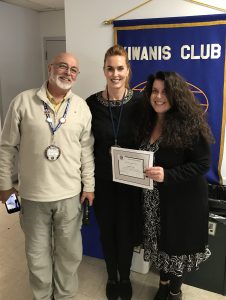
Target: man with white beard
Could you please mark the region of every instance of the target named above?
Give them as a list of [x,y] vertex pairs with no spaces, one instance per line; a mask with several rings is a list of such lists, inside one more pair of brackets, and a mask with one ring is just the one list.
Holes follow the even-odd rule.
[[[81,205],[86,197],[92,206],[94,195],[94,178],[93,137],[91,133],[91,114],[85,101],[70,90],[79,73],[79,66],[78,61],[71,53],[59,53],[48,67],[49,73],[49,78],[41,88],[24,91],[13,99],[6,117],[3,129],[0,150],[0,199],[4,204],[11,194],[15,193],[20,195],[21,201],[20,222],[25,235],[25,246],[30,278],[30,283],[35,300],[64,300],[74,299],[78,287],[77,270],[82,258],[81,226],[82,220],[82,214]],[[18,168],[19,187],[17,191],[13,186],[11,175],[16,152],[18,152],[19,159]]]

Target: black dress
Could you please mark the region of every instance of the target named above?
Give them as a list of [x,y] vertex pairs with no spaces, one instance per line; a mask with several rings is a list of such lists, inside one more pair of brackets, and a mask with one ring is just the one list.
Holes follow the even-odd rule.
[[108,273],[109,279],[116,279],[119,272],[121,279],[128,279],[130,272],[131,263],[134,246],[140,244],[141,238],[141,205],[140,196],[141,190],[136,187],[115,182],[112,181],[112,162],[110,153],[110,149],[114,144],[114,136],[109,105],[111,105],[112,115],[117,128],[119,117],[121,110],[121,119],[117,141],[118,145],[125,148],[136,149],[138,148],[136,141],[138,127],[141,118],[140,113],[142,102],[141,98],[134,94],[133,90],[129,90],[126,97],[121,101],[108,101],[103,98],[102,91],[90,96],[86,101],[89,106],[92,114],[92,129],[95,140],[94,148],[95,164],[95,190],[94,209],[100,229],[100,235]]
[[151,260],[156,268],[165,272],[178,276],[182,276],[184,271],[190,271],[193,269],[198,269],[200,263],[206,260],[210,255],[210,251],[207,246],[208,226],[208,207],[207,188],[203,174],[208,170],[210,153],[208,144],[201,138],[195,145],[193,150],[177,150],[170,148],[162,148],[159,140],[152,144],[144,143],[141,147],[142,150],[150,151],[154,152],[154,165],[164,167],[165,178],[164,183],[158,183],[154,182],[154,190],[143,189],[144,227],[144,258],[147,262]]

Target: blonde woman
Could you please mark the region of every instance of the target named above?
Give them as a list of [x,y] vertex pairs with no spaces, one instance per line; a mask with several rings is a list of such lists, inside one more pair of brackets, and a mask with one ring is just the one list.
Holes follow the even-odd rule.
[[130,300],[132,297],[132,286],[130,280],[130,270],[134,245],[139,244],[140,222],[140,192],[139,188],[114,182],[112,180],[112,164],[110,152],[111,146],[115,145],[126,148],[138,148],[136,140],[140,115],[139,112],[141,104],[141,99],[129,88],[130,68],[126,50],[118,44],[108,49],[105,55],[103,71],[106,78],[106,85],[105,89],[90,96],[86,101],[89,106],[92,114],[92,129],[95,139],[94,153],[95,157],[95,197],[94,206],[95,212],[100,229],[100,234],[106,265],[108,275],[108,279],[106,287],[106,295],[109,300],[115,300],[120,298],[123,300]]

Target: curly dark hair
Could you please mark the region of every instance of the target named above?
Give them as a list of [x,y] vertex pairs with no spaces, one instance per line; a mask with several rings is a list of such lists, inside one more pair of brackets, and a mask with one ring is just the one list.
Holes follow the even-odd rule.
[[170,104],[170,109],[165,114],[162,131],[161,140],[161,144],[164,146],[171,146],[179,148],[191,148],[195,138],[198,138],[200,134],[210,143],[214,143],[214,139],[210,128],[205,118],[205,115],[201,106],[188,86],[187,82],[178,74],[175,72],[166,72],[160,71],[155,74],[151,74],[148,78],[146,86],[144,90],[144,108],[145,114],[140,132],[140,138],[143,140],[150,138],[151,133],[157,121],[157,114],[150,104],[150,99],[153,84],[156,79],[164,81],[166,96]]

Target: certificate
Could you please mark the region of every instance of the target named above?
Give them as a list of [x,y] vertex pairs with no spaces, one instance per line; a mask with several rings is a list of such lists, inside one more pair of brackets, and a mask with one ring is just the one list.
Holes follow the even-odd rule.
[[153,180],[145,176],[144,170],[149,167],[153,166],[153,152],[149,151],[137,150],[130,149],[117,147],[111,147],[113,177],[113,181],[144,188],[149,189],[153,189]]

